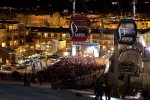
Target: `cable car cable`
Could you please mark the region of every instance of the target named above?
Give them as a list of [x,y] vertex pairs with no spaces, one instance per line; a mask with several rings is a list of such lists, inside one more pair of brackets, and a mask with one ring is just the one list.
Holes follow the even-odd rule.
[[88,10],[86,6],[83,1],[84,0],[80,0],[81,3],[84,7],[87,12]]
[[108,10],[109,12],[109,9],[105,2],[105,0],[102,0],[104,4],[105,10],[106,8],[106,13],[109,13]]

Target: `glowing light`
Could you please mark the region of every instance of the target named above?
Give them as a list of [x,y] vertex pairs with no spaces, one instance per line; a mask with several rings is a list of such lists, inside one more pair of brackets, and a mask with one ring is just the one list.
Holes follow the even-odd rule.
[[69,52],[63,52],[63,56],[69,56]]
[[40,44],[37,43],[36,46],[38,48],[40,48]]
[[145,48],[149,51],[150,51],[150,47]]
[[75,56],[76,54],[76,46],[74,44],[72,47],[72,56]]
[[47,45],[45,46],[48,48],[51,46]]
[[118,4],[118,2],[112,2],[112,5],[114,5]]
[[139,36],[138,42],[139,41],[145,48],[146,44],[146,40],[145,42],[146,39],[143,39],[146,37],[144,36]]
[[145,4],[148,4],[150,2],[146,1]]
[[6,43],[2,43],[2,47],[5,47],[6,45]]
[[112,52],[114,49],[115,48],[111,48]]

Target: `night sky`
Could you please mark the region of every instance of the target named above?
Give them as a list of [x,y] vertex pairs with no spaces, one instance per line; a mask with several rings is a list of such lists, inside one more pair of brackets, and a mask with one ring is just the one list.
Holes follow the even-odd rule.
[[[67,11],[72,12],[72,1],[74,0],[0,0],[0,5],[1,9],[5,9],[2,7],[12,7],[8,9],[25,12],[31,11],[34,12],[48,12],[59,11],[63,12],[65,10],[69,10]],[[76,12],[86,12],[90,11],[102,13],[107,13],[111,12],[115,13],[122,12],[131,12],[132,10],[132,0],[76,0]],[[137,0],[137,5],[136,3],[137,11],[138,12],[143,12],[141,13],[150,12],[150,0]],[[113,5],[112,2],[118,2],[117,4]]]

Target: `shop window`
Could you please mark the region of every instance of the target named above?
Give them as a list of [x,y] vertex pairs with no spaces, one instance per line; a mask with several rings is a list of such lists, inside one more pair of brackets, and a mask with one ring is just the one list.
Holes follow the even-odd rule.
[[18,38],[18,33],[14,33],[14,37],[17,38]]
[[8,39],[11,39],[12,38],[12,34],[8,34]]
[[97,40],[93,40],[93,43],[97,43]]
[[2,42],[2,47],[5,47],[6,45],[5,41],[3,44]]
[[66,38],[70,38],[70,34],[66,34]]
[[4,24],[0,24],[0,28],[3,29],[5,29],[5,25]]
[[9,30],[17,30],[18,28],[18,26],[16,25],[11,25],[7,28],[9,28]]
[[26,35],[29,35],[29,31],[26,31]]
[[66,34],[61,34],[62,38],[66,38]]
[[14,45],[13,44],[13,41],[10,41],[10,46]]
[[103,50],[106,50],[106,46],[103,46]]
[[55,32],[54,37],[57,37],[57,33],[56,34]]
[[17,40],[15,41],[14,42],[14,46],[18,46],[18,40]]
[[20,32],[20,36],[23,37],[24,37],[24,32]]
[[38,32],[37,35],[40,36],[42,34]]
[[51,37],[54,37],[54,33],[51,33]]
[[48,33],[44,33],[44,37],[48,37]]
[[24,44],[24,39],[21,39],[20,42],[20,44]]
[[146,23],[146,28],[148,28],[148,23]]
[[99,35],[93,35],[93,39],[99,39]]

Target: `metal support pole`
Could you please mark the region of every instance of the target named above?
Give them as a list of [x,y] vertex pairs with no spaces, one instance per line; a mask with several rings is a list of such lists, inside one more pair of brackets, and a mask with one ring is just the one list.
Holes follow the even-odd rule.
[[137,16],[136,15],[136,0],[133,0],[133,17]]
[[118,42],[117,35],[117,31],[114,31],[114,82],[113,86],[114,84],[113,89],[113,96],[117,98],[119,98],[119,92],[118,81],[119,83],[118,78],[118,73],[119,75],[118,70],[118,60],[119,56],[118,51]]
[[76,1],[74,0],[73,1],[73,15],[75,12],[75,5]]

